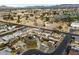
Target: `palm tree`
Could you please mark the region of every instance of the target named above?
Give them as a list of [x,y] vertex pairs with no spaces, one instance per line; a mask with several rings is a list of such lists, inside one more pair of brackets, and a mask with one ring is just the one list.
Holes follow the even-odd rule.
[[21,22],[20,19],[20,15],[16,16],[18,17],[17,22],[20,23]]
[[12,18],[11,17],[11,13],[8,14],[8,19]]
[[8,15],[8,19],[11,19],[11,8]]
[[25,16],[26,21],[29,17],[28,15],[25,15]]

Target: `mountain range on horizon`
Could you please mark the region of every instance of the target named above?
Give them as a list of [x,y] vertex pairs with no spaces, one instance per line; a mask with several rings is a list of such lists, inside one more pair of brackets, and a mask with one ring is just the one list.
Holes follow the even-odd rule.
[[13,8],[50,8],[48,9],[53,8],[79,8],[79,4],[63,4],[59,5],[55,5],[45,6],[42,5],[38,6],[40,5],[34,6],[28,6],[20,7],[8,6],[4,5],[0,6],[0,9],[3,9],[10,8],[8,9]]

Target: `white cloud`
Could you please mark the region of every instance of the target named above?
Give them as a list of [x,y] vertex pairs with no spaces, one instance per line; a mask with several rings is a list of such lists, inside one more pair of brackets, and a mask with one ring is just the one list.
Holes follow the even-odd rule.
[[6,5],[17,6],[14,4],[21,4],[34,5],[41,5],[42,3],[42,5],[46,4],[50,5],[53,4],[51,5],[56,4],[54,5],[59,4],[79,4],[79,0],[0,0],[0,5]]

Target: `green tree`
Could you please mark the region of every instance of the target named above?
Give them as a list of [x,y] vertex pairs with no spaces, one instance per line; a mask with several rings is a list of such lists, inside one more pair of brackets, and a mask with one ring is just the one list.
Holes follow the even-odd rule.
[[45,21],[49,21],[49,17],[45,17]]
[[62,26],[57,27],[61,30],[62,28]]

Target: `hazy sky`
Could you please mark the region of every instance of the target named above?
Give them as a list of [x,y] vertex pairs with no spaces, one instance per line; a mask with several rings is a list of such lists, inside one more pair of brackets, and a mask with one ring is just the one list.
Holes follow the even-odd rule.
[[13,6],[17,6],[15,7],[20,6],[25,6],[28,5],[26,6],[31,5],[51,5],[64,4],[79,4],[79,0],[0,0],[0,5],[4,5]]

